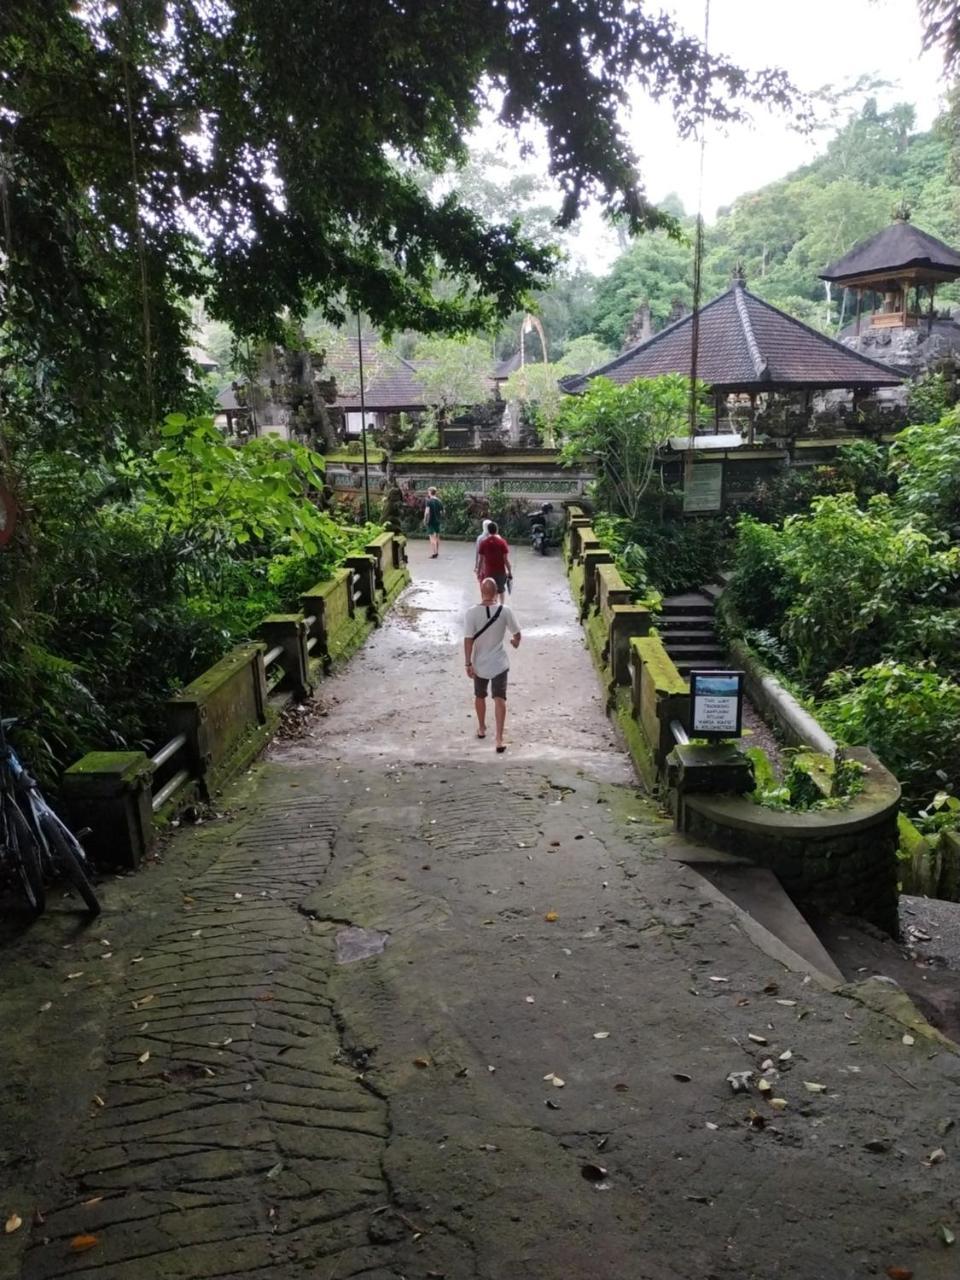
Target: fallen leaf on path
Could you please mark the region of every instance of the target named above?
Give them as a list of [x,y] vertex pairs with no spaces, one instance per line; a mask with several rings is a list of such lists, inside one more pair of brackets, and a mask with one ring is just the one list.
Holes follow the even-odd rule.
[[913,1276],[913,1272],[908,1268],[897,1266],[891,1266],[886,1269],[886,1274],[889,1280],[912,1280]]
[[552,1099],[546,1099],[545,1104],[548,1109],[555,1110],[560,1110],[560,1104]]
[[777,999],[776,1002],[779,1005],[787,1007],[794,1007],[798,1003],[794,1000],[788,999]]
[[94,1095],[93,1100],[94,1104],[102,1108],[106,1105],[104,1100],[101,1095]]
[[256,1002],[269,1002],[274,999],[274,995],[271,991],[257,996],[254,998]]
[[275,1165],[270,1168],[265,1175],[267,1179],[275,1179],[281,1172],[283,1168],[283,1161],[278,1161]]
[[46,1001],[39,1007],[39,1011],[42,1012],[48,1011],[52,1006],[52,1001]]
[[765,1117],[751,1108],[748,1114],[748,1120],[751,1127],[755,1129],[761,1130],[766,1127],[767,1121]]
[[529,1004],[535,1004],[535,998],[531,995],[525,996],[525,1002]]
[[554,1073],[548,1073],[544,1078],[545,1081],[549,1081],[554,1087],[559,1088],[565,1087],[565,1081]]
[[911,1046],[915,1044],[915,1038],[911,1035],[905,1033],[901,1039],[903,1044],[907,1046]]
[[765,1045],[769,1042],[766,1037],[753,1033],[748,1033],[747,1038],[754,1043],[761,1045]]
[[84,971],[77,971],[66,974],[68,980],[72,980],[78,978],[83,975]]
[[82,1202],[82,1207],[92,1207],[102,1202],[104,1198],[104,1195],[99,1195]]
[[826,1092],[827,1086],[816,1082],[804,1081],[804,1087],[810,1092],[816,1094],[821,1094]]
[[131,959],[132,964],[140,963],[143,961],[144,957],[141,955]]
[[40,1207],[35,1207],[32,1214],[32,1227],[39,1227],[45,1225],[45,1216],[39,1208]]
[[673,1077],[677,1082],[687,1083],[692,1081],[692,1077],[688,1074],[683,1072],[673,1072]]
[[138,1064],[145,1064],[149,1060],[151,1051],[147,1050],[139,1056],[137,1060]]
[[707,1121],[704,1126],[709,1130],[713,1131],[717,1131],[720,1127],[716,1123]]
[[711,975],[709,979],[711,982],[718,983],[729,983],[730,979],[726,977]]
[[429,1068],[431,1065],[431,1060],[427,1057],[420,1056],[413,1060],[413,1065],[421,1069]]
[[597,1040],[602,1040],[610,1037],[610,1031],[598,1031],[593,1033],[593,1038]]
[[778,1060],[782,1062],[790,1061],[793,1056],[792,1050],[786,1050],[778,1056]]
[[134,1010],[138,1010],[150,1003],[155,999],[155,994],[151,993],[143,997],[132,1002],[132,1007]]
[[625,1083],[621,1082],[614,1085],[614,1090],[621,1093],[629,1092],[629,1085]]
[[99,1244],[99,1240],[97,1236],[90,1234],[81,1234],[74,1237],[70,1243],[70,1249],[75,1252],[81,1252],[86,1251],[95,1247]]
[[762,989],[764,994],[773,995],[777,995],[779,991],[779,987],[778,983],[774,981],[769,981]]
[[788,1105],[787,1099],[777,1097],[769,1099],[769,1105],[775,1109],[780,1110],[786,1109]]
[[22,1225],[22,1218],[16,1213],[12,1213],[5,1222],[4,1230],[6,1234],[11,1234],[17,1231]]
[[932,1151],[924,1163],[925,1167],[929,1167],[943,1162],[946,1158],[946,1151],[942,1148],[937,1148]]
[[772,1092],[772,1086],[769,1081],[765,1079],[761,1079],[758,1083],[758,1088],[761,1093],[767,1093]]
[[555,911],[548,911],[544,916],[544,921],[551,923],[556,922],[559,918],[559,914]]
[[600,1182],[606,1178],[608,1172],[606,1168],[597,1164],[588,1162],[581,1166],[581,1175],[589,1181]]
[[745,1071],[731,1072],[726,1079],[731,1088],[734,1093],[745,1092],[749,1089],[749,1083],[753,1076],[753,1071],[749,1070]]
[[944,1224],[940,1224],[940,1233],[943,1243],[948,1246],[953,1245],[956,1240],[956,1236],[952,1229]]

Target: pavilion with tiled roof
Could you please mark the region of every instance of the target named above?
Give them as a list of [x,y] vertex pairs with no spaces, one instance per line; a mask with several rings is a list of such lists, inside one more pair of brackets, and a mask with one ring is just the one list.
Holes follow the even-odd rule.
[[[728,290],[704,306],[699,313],[697,376],[717,395],[848,389],[862,392],[900,384],[902,376],[880,362],[859,355],[764,301],[746,288],[742,276],[736,276]],[[562,380],[565,390],[576,393],[584,389],[590,380],[601,375],[619,384],[669,373],[691,374],[693,318],[690,314],[593,371]]]
[[863,298],[871,295],[877,299],[877,307],[865,318],[873,329],[917,327],[922,322],[921,290],[926,290],[926,320],[929,333],[934,321],[934,303],[936,284],[960,279],[960,253],[935,237],[911,224],[907,208],[902,208],[893,223],[868,239],[857,244],[846,254],[820,273],[820,279],[854,291],[856,295],[855,335],[859,335]]
[[[381,343],[376,334],[364,333],[362,339],[365,408],[368,414],[379,414],[423,411],[428,405],[427,393],[420,380],[415,365]],[[357,338],[345,338],[332,345],[326,356],[324,373],[337,381],[337,397],[333,404],[347,413],[360,413],[360,370]]]

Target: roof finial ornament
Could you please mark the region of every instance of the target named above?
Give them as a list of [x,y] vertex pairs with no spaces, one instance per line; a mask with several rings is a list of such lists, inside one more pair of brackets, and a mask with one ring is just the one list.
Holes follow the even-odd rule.
[[742,259],[738,259],[733,268],[731,275],[731,287],[746,287],[746,275],[744,265]]
[[909,222],[911,218],[912,209],[905,197],[902,197],[892,211],[892,215],[895,221],[905,223]]

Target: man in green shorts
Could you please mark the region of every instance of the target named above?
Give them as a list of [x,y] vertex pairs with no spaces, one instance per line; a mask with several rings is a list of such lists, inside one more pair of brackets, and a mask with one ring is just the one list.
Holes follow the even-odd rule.
[[439,544],[443,511],[443,505],[438,495],[436,487],[429,488],[424,511],[424,524],[429,536],[431,548],[431,558],[437,558],[439,551]]
[[492,682],[496,729],[496,752],[501,755],[506,749],[504,739],[508,671],[510,664],[504,642],[509,631],[511,646],[516,649],[521,641],[520,631],[512,611],[504,604],[497,604],[497,583],[488,576],[481,583],[481,603],[467,610],[464,621],[464,651],[467,676],[473,680],[475,704],[478,725],[477,738],[486,737],[486,700],[488,687]]

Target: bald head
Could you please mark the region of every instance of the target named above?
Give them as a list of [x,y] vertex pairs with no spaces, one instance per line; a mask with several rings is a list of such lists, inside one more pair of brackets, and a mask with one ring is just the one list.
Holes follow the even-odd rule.
[[498,593],[497,584],[493,578],[487,577],[481,581],[481,595],[484,602],[492,601]]

